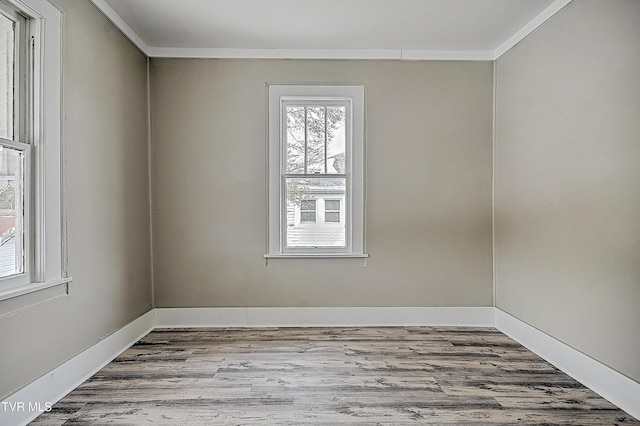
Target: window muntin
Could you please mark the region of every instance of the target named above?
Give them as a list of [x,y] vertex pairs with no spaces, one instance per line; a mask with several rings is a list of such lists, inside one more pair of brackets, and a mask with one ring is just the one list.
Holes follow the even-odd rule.
[[[366,257],[364,249],[364,99],[362,86],[296,86],[270,85],[269,91],[269,250],[265,257],[308,255],[326,255]],[[311,212],[302,206],[302,200],[316,200],[315,211],[315,223],[311,222]],[[325,199],[340,200],[339,210],[325,213]]]

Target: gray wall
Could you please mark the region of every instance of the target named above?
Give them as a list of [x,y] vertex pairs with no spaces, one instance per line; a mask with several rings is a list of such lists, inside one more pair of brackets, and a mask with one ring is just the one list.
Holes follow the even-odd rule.
[[[491,62],[448,62],[152,59],[152,103],[155,297],[157,307],[239,306],[492,306],[491,195],[492,70]],[[366,85],[367,225],[366,232],[369,258],[365,267],[355,262],[272,262],[265,267],[266,223],[265,172],[265,87],[265,83],[349,83]]]
[[497,254],[496,270],[498,307],[640,382],[640,185],[640,2],[636,0],[576,0],[497,61],[496,228]]
[[6,396],[122,327],[151,308],[147,149],[146,134],[146,58],[86,0],[56,0],[56,5],[65,10],[63,30],[64,34],[63,83],[64,111],[63,129],[65,197],[68,233],[68,270],[73,279],[69,295],[40,304],[0,319],[0,397]]

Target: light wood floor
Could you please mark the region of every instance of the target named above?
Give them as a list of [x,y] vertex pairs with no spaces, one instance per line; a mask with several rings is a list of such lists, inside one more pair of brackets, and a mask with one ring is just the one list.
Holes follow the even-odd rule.
[[153,331],[36,420],[35,425],[125,425],[158,424],[164,425],[257,424],[496,424],[625,425],[639,422],[496,330],[485,328],[396,327],[386,328],[186,329]]

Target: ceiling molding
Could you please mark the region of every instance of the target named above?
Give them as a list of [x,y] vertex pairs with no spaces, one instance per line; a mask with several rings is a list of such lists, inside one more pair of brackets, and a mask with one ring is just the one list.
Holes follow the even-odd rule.
[[139,49],[147,56],[151,56],[149,53],[150,48],[142,39],[125,21],[107,2],[106,0],[90,0],[114,25]]
[[383,60],[396,60],[401,59],[401,55],[400,50],[386,49],[277,49],[237,49],[215,48],[180,48],[152,47],[150,50],[150,57],[171,58],[206,58],[229,59],[360,59]]
[[105,0],[90,0],[126,37],[148,57],[167,58],[206,58],[229,59],[318,59],[341,60],[400,60],[415,61],[438,60],[463,61],[492,61],[497,59],[567,5],[573,0],[556,0],[548,7],[498,47],[495,51],[489,50],[421,50],[399,49],[251,49],[229,48],[194,48],[160,47],[149,46]]
[[497,48],[494,55],[494,59],[496,60],[544,23],[571,2],[573,0],[556,0],[527,24]]
[[420,61],[424,60],[463,61],[492,61],[494,58],[494,52],[490,50],[447,51],[443,50],[401,50],[402,60]]
[[171,58],[207,58],[230,59],[317,59],[340,60],[411,60],[415,61],[428,60],[486,61],[492,61],[494,57],[494,51],[448,51],[426,50],[380,49],[232,49],[210,48],[163,48],[151,47],[148,52],[150,57]]

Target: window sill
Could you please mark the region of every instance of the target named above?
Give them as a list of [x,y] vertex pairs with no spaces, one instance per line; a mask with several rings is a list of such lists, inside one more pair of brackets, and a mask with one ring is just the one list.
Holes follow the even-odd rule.
[[364,253],[351,254],[347,253],[286,253],[282,254],[265,254],[262,256],[266,259],[330,259],[353,258],[367,258],[370,256],[368,254]]
[[288,253],[284,254],[264,254],[266,266],[299,268],[302,267],[320,268],[331,267],[366,267],[369,254],[361,253],[355,254],[323,253],[319,254],[303,253]]
[[4,290],[0,290],[0,301],[14,298],[35,292],[47,289],[54,287],[66,285],[72,281],[72,277],[64,278],[46,281],[46,282],[23,285],[16,287]]

